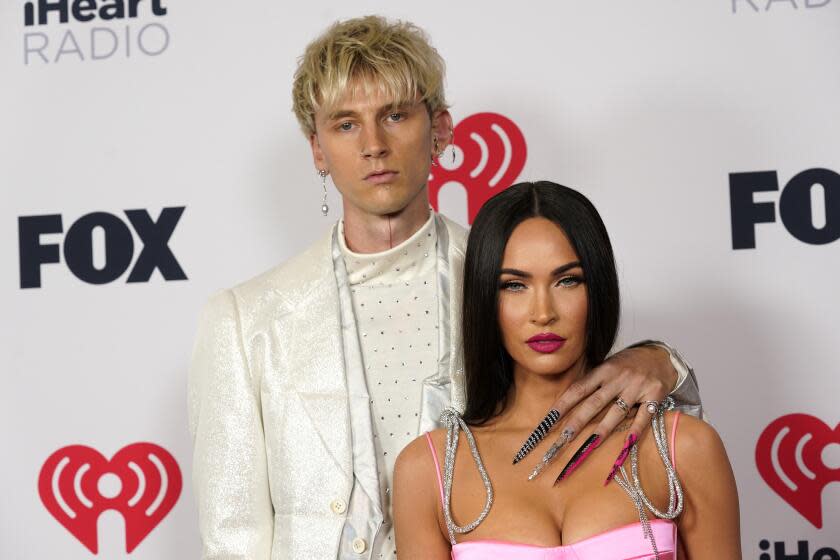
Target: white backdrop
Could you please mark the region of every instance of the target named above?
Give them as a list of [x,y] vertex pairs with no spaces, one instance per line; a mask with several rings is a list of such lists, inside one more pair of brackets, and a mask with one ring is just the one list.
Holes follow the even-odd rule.
[[[448,96],[456,123],[483,111],[504,115],[521,131],[528,149],[519,180],[548,178],[583,190],[601,210],[617,249],[624,301],[621,343],[659,337],[676,345],[696,367],[705,404],[727,446],[740,489],[744,558],[780,560],[784,557],[840,559],[840,483],[840,412],[840,372],[837,368],[840,242],[805,243],[788,231],[788,220],[827,238],[840,236],[840,0],[759,0],[540,2],[429,2],[396,8],[394,2],[319,3],[142,1],[135,17],[74,20],[71,0],[67,24],[51,11],[45,24],[26,25],[26,1],[0,2],[0,257],[2,265],[0,337],[0,433],[4,446],[0,466],[0,559],[93,558],[83,541],[98,543],[98,557],[144,560],[195,558],[199,553],[186,416],[186,373],[198,311],[210,293],[248,278],[300,251],[325,231],[340,205],[334,189],[330,193],[331,217],[320,215],[320,182],[289,106],[294,64],[306,43],[336,19],[374,13],[411,20],[427,30],[448,64]],[[146,496],[160,495],[153,525],[128,555],[123,516],[110,509],[92,524],[79,517],[65,528],[52,484],[68,484],[47,461],[58,451],[67,473],[78,472],[67,446],[86,445],[108,459],[138,441],[156,445],[155,458],[170,454],[180,467],[184,487],[177,493],[177,468],[148,464]],[[746,203],[736,207],[736,228],[752,231],[750,213],[772,210],[776,221],[755,224],[755,248],[733,249],[730,173],[775,171],[779,189],[808,169],[823,169],[820,186],[791,193],[783,214],[779,211],[780,190],[748,193],[768,177],[746,177]],[[124,210],[146,210],[154,222],[165,207],[186,207],[168,239],[137,233]],[[166,246],[189,279],[169,281],[156,269],[148,281],[126,282],[145,244],[153,264],[166,257]],[[452,184],[443,189],[439,209],[465,224],[465,190]],[[120,479],[107,476],[79,489],[91,499],[116,494]],[[93,285],[75,276],[103,268],[119,278]],[[40,272],[40,287],[22,287],[22,268]],[[490,152],[490,165],[502,166],[503,154]],[[133,253],[124,238],[133,231]]]

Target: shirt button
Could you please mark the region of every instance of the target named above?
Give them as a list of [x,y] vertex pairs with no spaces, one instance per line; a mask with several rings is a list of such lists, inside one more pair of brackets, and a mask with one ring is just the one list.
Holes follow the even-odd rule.
[[337,514],[343,514],[346,510],[346,502],[341,499],[335,499],[330,503],[330,507],[333,512]]
[[362,538],[356,537],[352,542],[352,548],[355,553],[360,554],[364,553],[367,548],[367,542]]

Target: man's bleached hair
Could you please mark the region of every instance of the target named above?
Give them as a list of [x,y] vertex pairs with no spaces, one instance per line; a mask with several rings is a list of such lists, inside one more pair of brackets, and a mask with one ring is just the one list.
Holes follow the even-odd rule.
[[[413,102],[418,98],[425,103],[430,115],[447,108],[444,92],[445,63],[422,30],[411,23],[399,21],[391,22],[380,16],[367,16],[334,23],[326,32],[309,44],[299,62],[294,78],[293,92],[293,110],[306,137],[315,133],[315,112],[319,109],[332,110],[346,93],[354,95],[370,95],[376,88],[396,106]],[[349,91],[357,87],[362,91]]]

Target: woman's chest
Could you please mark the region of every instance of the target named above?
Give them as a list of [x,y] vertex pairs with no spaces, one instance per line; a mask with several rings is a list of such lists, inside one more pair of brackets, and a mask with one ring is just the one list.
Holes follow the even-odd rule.
[[[493,489],[494,501],[487,518],[473,531],[460,537],[459,542],[487,539],[498,539],[544,546],[557,546],[575,543],[609,530],[639,521],[639,513],[632,500],[616,482],[603,484],[621,448],[623,437],[609,438],[568,477],[556,483],[557,478],[575,450],[561,455],[534,480],[528,480],[528,475],[540,458],[541,453],[528,464],[511,465],[506,453],[497,451],[496,446],[485,445],[482,455]],[[475,519],[484,507],[487,492],[475,465],[456,460],[451,505],[456,524],[463,525]],[[643,488],[654,503],[667,504],[667,484],[663,465],[650,460],[644,447],[640,450],[639,473]]]

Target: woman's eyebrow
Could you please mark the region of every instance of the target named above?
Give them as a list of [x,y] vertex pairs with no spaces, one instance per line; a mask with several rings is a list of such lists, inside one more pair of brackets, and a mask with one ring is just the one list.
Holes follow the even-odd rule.
[[[580,267],[581,266],[579,261],[574,261],[556,268],[551,272],[551,276],[556,276],[576,267]],[[510,268],[504,268],[500,270],[500,274],[508,274],[519,277],[528,278],[533,276],[529,273],[518,269]]]

